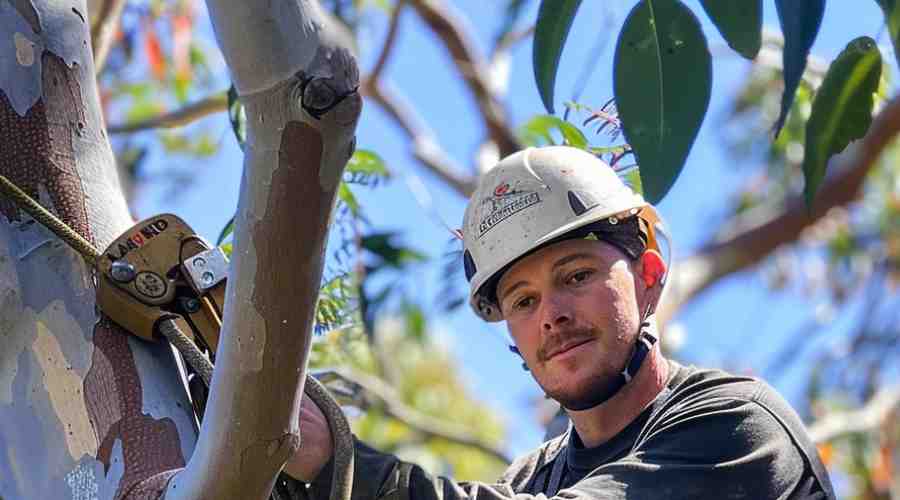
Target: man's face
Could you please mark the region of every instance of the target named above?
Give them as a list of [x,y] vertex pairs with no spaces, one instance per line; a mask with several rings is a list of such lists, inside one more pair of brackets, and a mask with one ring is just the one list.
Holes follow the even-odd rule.
[[631,353],[640,326],[640,312],[646,308],[650,295],[646,286],[638,276],[640,261],[633,263],[618,249],[605,242],[575,239],[554,244],[516,262],[503,276],[498,285],[498,299],[512,337],[531,372],[546,394],[573,411],[592,407],[610,396],[617,378]]

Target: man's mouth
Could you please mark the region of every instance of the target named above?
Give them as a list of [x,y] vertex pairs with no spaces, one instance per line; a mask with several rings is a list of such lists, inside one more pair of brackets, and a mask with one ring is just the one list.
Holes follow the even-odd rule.
[[582,337],[582,338],[570,340],[548,351],[545,359],[548,361],[575,348],[592,341],[596,339],[592,337]]

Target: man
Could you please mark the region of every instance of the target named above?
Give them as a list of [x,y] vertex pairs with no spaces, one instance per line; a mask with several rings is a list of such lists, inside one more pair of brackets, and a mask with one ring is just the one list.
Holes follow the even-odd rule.
[[[464,216],[465,271],[471,285],[470,304],[484,321],[506,321],[517,352],[543,391],[562,405],[571,421],[568,431],[513,463],[497,484],[461,483],[430,476],[420,468],[358,444],[353,499],[526,499],[532,496],[596,499],[834,499],[831,482],[799,418],[784,400],[764,382],[719,371],[685,367],[662,357],[653,314],[661,295],[667,270],[656,243],[657,218],[651,206],[625,186],[608,166],[587,152],[565,146],[524,150],[505,159],[482,178]],[[329,495],[332,450],[327,425],[315,405],[304,400],[301,418],[303,446],[285,470],[300,480],[311,481],[310,492],[319,499]]]

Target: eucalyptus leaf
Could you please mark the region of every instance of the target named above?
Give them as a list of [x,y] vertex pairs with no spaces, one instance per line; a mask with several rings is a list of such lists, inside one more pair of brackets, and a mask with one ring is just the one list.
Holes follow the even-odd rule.
[[631,145],[638,163],[645,196],[652,204],[660,201],[671,188],[681,171],[707,111],[710,99],[712,74],[710,53],[698,20],[690,10],[678,0],[644,0],[629,13],[617,42],[614,63],[614,89],[618,111],[626,141]]
[[542,0],[539,9],[535,30],[532,56],[535,80],[543,103],[549,113],[554,113],[554,90],[560,57],[575,15],[582,0]]
[[876,0],[884,12],[886,24],[889,30],[895,53],[895,57],[900,66],[900,3],[896,0]]
[[519,135],[523,143],[530,146],[547,145],[553,145],[556,141],[553,134],[556,132],[561,136],[565,144],[582,149],[586,149],[588,145],[587,139],[581,131],[573,124],[555,116],[551,115],[537,115],[524,124],[519,131]]
[[756,57],[761,47],[762,19],[762,13],[763,9],[762,0],[701,0],[701,4],[730,47],[744,57],[751,60]]
[[346,171],[352,173],[377,175],[385,177],[389,177],[389,172],[382,158],[376,153],[369,150],[360,149],[355,151],[351,158],[348,162],[346,167]]
[[865,36],[852,40],[831,64],[813,101],[810,117],[807,123],[805,151],[803,162],[805,181],[804,193],[807,207],[811,210],[815,195],[824,178],[828,159],[845,149],[850,141],[863,137],[871,124],[874,99],[881,78],[882,62],[880,51],[872,38]]
[[776,7],[781,27],[784,37],[783,57],[784,91],[781,104],[781,111],[774,127],[775,135],[780,133],[792,104],[806,66],[808,55],[818,33],[824,13],[825,0],[776,0]]

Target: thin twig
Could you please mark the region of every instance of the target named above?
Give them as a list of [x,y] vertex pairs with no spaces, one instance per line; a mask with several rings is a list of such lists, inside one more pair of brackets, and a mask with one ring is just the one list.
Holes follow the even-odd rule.
[[399,23],[400,14],[405,6],[406,0],[398,0],[398,1],[391,14],[388,31],[381,51],[377,59],[375,64],[367,77],[368,82],[377,82],[381,75],[386,65],[388,59],[396,42]]
[[92,25],[91,34],[95,71],[95,74],[99,75],[105,66],[109,54],[118,31],[126,0],[104,0],[97,14],[98,18],[96,22]]
[[434,135],[417,116],[412,108],[406,105],[402,98],[383,82],[377,82],[377,84],[364,87],[365,95],[378,104],[407,134],[412,144],[412,155],[430,171],[461,195],[467,197],[474,191],[475,179],[469,175],[460,174],[462,168],[452,163],[452,159],[439,145]]
[[227,92],[220,92],[171,112],[161,114],[142,121],[118,125],[110,125],[107,129],[108,134],[122,134],[157,128],[173,128],[187,125],[204,117],[226,110],[228,103]]
[[315,373],[314,376],[325,384],[336,381],[361,389],[358,397],[346,403],[361,406],[363,410],[373,406],[379,409],[389,416],[405,424],[414,430],[427,436],[442,439],[474,448],[505,463],[511,463],[511,458],[504,452],[476,437],[464,429],[454,424],[434,418],[410,407],[403,403],[392,387],[377,378],[368,374],[345,368],[337,368]]
[[871,431],[880,425],[895,411],[900,410],[900,387],[882,388],[859,410],[841,413],[833,413],[812,424],[808,427],[809,433],[813,441],[817,443],[827,442],[848,434]]
[[410,0],[412,5],[426,23],[444,44],[447,49],[463,80],[472,92],[491,140],[497,144],[501,156],[506,156],[521,149],[521,145],[512,130],[507,126],[508,118],[505,111],[494,95],[487,79],[489,74],[488,67],[482,55],[474,46],[464,28],[464,24],[461,19],[450,11],[446,4],[428,0]]

